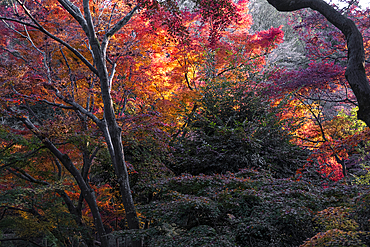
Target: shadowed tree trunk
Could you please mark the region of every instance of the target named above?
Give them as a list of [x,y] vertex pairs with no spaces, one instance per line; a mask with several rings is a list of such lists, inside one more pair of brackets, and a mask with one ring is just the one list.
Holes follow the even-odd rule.
[[[49,73],[48,76],[48,82],[44,82],[44,87],[54,91],[56,97],[68,105],[65,109],[70,109],[88,117],[99,127],[103,134],[117,178],[120,188],[121,196],[126,215],[127,224],[130,229],[139,229],[139,222],[133,200],[129,183],[128,174],[125,162],[122,142],[121,129],[116,120],[116,115],[113,106],[111,92],[112,83],[115,73],[116,64],[112,62],[108,73],[107,56],[106,52],[108,47],[110,38],[123,28],[132,17],[139,7],[138,5],[134,7],[126,15],[113,25],[109,25],[99,41],[98,36],[91,12],[89,0],[82,0],[82,10],[77,6],[74,1],[64,0],[57,0],[60,5],[75,19],[87,38],[90,54],[93,61],[92,63],[77,49],[49,31],[42,25],[27,7],[26,3],[16,0],[19,6],[23,9],[24,15],[19,17],[16,15],[12,18],[4,16],[0,16],[0,20],[18,23],[44,34],[66,48],[76,56],[100,81],[100,92],[103,102],[104,117],[100,119],[87,108],[81,105],[71,97],[63,95],[54,85]],[[40,134],[37,128],[26,117],[21,120],[43,143],[55,156],[74,177],[80,188],[83,198],[88,204],[90,208],[94,219],[94,223],[101,242],[101,246],[108,247],[109,243],[102,221],[94,192],[74,165],[68,155],[63,153],[49,140]],[[131,242],[134,247],[142,246],[142,240]],[[51,71],[48,64],[44,62],[45,70]],[[54,106],[59,105],[48,101],[48,103]]]

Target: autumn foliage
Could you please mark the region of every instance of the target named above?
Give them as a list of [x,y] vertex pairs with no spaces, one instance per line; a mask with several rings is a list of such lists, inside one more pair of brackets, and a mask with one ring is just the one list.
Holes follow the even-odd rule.
[[[277,246],[319,243],[340,242],[368,243],[365,211],[369,201],[365,196],[367,177],[368,127],[355,118],[356,101],[344,76],[346,45],[341,34],[316,13],[305,11],[293,14],[290,21],[305,47],[306,61],[295,69],[266,67],[268,55],[284,41],[282,27],[254,32],[250,30],[253,20],[248,11],[248,1],[200,0],[186,2],[145,0],[133,1],[91,1],[44,0],[40,1],[5,1],[0,4],[0,201],[0,243],[63,246],[111,246],[113,242],[135,246],[202,246],[210,243],[216,246],[267,246],[273,243]],[[366,55],[368,51],[368,11],[352,5],[346,11],[363,33]]]

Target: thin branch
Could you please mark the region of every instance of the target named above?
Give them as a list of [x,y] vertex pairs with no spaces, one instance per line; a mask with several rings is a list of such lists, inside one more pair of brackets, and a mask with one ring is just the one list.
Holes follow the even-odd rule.
[[[28,153],[22,157],[20,159],[22,159],[23,160],[31,157],[35,154],[42,149],[47,148],[44,146],[42,146],[38,148],[37,149],[32,151],[33,152]],[[0,165],[0,170],[17,163],[18,161],[19,163],[19,159],[17,159],[14,159],[16,160],[9,163],[5,164],[1,166]]]
[[139,9],[139,5],[136,5],[129,13],[112,27],[105,35],[103,39],[102,46],[103,53],[105,53],[105,51],[107,47],[109,39],[116,33],[124,26],[125,26],[132,17],[135,12]]
[[355,106],[357,106],[359,105],[355,102],[351,100],[347,97],[347,98],[340,100],[325,99],[320,98],[319,100],[319,98],[315,98],[308,96],[297,93],[295,94],[303,98],[314,101],[322,100],[323,101],[335,103],[346,103],[344,102],[352,104]]
[[11,54],[13,56],[22,60],[27,64],[29,64],[29,61],[22,56],[20,54],[17,50],[13,51],[11,51],[8,49],[2,46],[1,49],[2,49],[7,52]]
[[223,73],[236,69],[241,67],[245,65],[243,63],[237,66],[233,66],[225,69],[217,74],[217,76],[221,76]]
[[35,121],[37,121],[41,124],[39,125],[43,125],[43,122],[42,121],[31,108],[26,100],[23,101],[25,101],[25,105],[20,106],[24,108],[37,120]]
[[105,31],[107,32],[107,31],[110,27],[111,22],[113,17],[113,14],[117,5],[117,3],[115,3],[110,14],[110,17]]
[[98,118],[91,112],[83,107],[79,104],[72,100],[70,100],[64,97],[59,94],[56,95],[61,98],[67,103],[71,105],[76,109],[87,116],[91,119],[99,126],[103,125],[102,124],[102,120],[101,120]]
[[61,47],[60,46],[60,51],[67,66],[71,82],[71,93],[73,100],[75,97],[74,98],[75,94],[74,92],[76,87],[76,91],[77,90],[76,81],[75,75],[74,75],[67,59]]
[[53,85],[45,84],[44,86],[54,91],[57,97],[64,101],[64,102],[73,106],[73,109],[76,109],[90,118],[99,126],[102,125],[102,120],[98,119],[93,113],[83,107],[79,104],[74,101],[75,100],[69,99],[60,94],[60,91],[55,87]]
[[326,141],[318,141],[320,140],[317,141],[306,138],[301,137],[297,136],[294,136],[294,137],[304,141],[311,142],[316,144],[320,143],[324,143]]
[[3,219],[7,210],[7,208],[5,207],[0,217],[0,221]]
[[28,27],[24,25],[25,32],[27,35],[26,39],[31,43],[32,47],[33,47],[42,55],[43,59],[43,63],[45,68],[46,68],[48,81],[50,84],[52,80],[51,77],[51,72],[49,67],[47,63],[47,58],[46,53],[39,49],[34,43],[28,32],[27,28]]
[[105,32],[107,32],[110,27],[110,25],[112,22],[113,14],[116,9],[117,5],[117,4],[116,2],[113,6],[112,11],[110,13],[109,19],[106,29],[105,27]]
[[66,105],[53,102],[52,102],[45,100],[41,100],[41,102],[43,102],[51,106],[53,106],[64,109],[75,109],[74,107],[70,106],[66,106]]
[[132,17],[135,12],[139,9],[139,5],[136,5],[128,14],[117,23],[106,33],[104,38],[107,39],[108,39],[114,35],[116,33],[124,26],[125,26]]
[[129,91],[124,89],[123,95],[121,99],[119,104],[121,107],[121,108],[118,112],[118,116],[121,117],[126,109],[127,103],[128,101]]
[[79,210],[74,206],[73,202],[64,190],[57,189],[56,191],[63,199],[66,204],[68,209],[71,214],[75,216],[75,220],[78,225],[82,226],[83,224],[81,217],[81,211],[77,211]]
[[185,72],[185,79],[187,83],[188,88],[193,91],[194,89],[191,87],[190,82],[188,78],[187,72]]
[[97,146],[94,150],[90,156],[89,161],[91,164],[93,160],[94,159],[101,148],[102,147]]
[[[45,103],[46,103],[46,104],[57,107],[65,109],[76,109],[73,107],[64,105],[64,104],[57,103],[48,101],[44,99],[45,100],[38,100]],[[37,99],[34,99],[33,97],[19,93],[13,86],[13,92],[22,97],[33,101],[38,101]],[[54,90],[55,90],[54,86],[53,89]],[[47,84],[45,85],[50,85],[48,84]]]
[[74,48],[70,45],[64,41],[52,34],[39,24],[35,18],[31,15],[26,7],[18,0],[17,1],[22,7],[25,11],[25,12],[31,19],[36,25],[36,26],[25,22],[17,21],[16,20],[2,17],[0,17],[0,19],[15,21],[19,23],[21,23],[28,26],[31,26],[37,29],[56,41],[60,43],[66,47],[78,57],[91,71],[97,75],[98,75],[98,72],[96,68],[80,53]]
[[54,155],[53,158],[54,156],[54,160],[58,170],[58,179],[61,179],[62,173],[62,166],[59,161]]
[[71,2],[67,0],[58,0],[59,3],[65,8],[67,12],[73,16],[75,20],[79,23],[81,27],[84,31],[87,36],[89,36],[89,33],[86,20],[84,19],[83,15],[78,7],[76,6]]
[[[344,163],[343,159],[340,158],[337,153],[332,146],[326,137],[326,135],[324,131],[324,129],[320,120],[319,121],[319,116],[316,116],[316,115],[310,107],[309,110],[315,119],[319,126],[322,138],[323,138],[324,142],[328,143],[328,145],[330,149],[333,153],[333,155],[337,162],[338,163],[342,166],[342,173],[345,178],[347,174],[346,170],[346,167]],[[301,102],[303,103],[299,97],[298,97]]]
[[38,184],[47,185],[51,185],[48,182],[40,180],[38,180],[34,178],[26,172],[21,169],[16,167],[12,167],[13,169],[17,171],[17,172],[14,171],[9,168],[7,168],[7,170],[18,177],[30,182]]
[[14,22],[24,25],[32,27],[38,30],[39,30],[38,26],[33,25],[29,23],[21,21],[16,19],[4,17],[0,16],[0,20],[5,20]]
[[116,63],[114,63],[112,67],[110,75],[108,81],[109,79],[109,91],[111,91],[112,87],[112,83],[115,73],[116,69],[115,71],[116,67]]

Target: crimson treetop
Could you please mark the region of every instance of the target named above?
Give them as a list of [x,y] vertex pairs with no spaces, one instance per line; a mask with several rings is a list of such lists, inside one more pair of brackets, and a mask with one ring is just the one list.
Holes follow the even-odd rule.
[[357,99],[359,108],[357,115],[358,119],[363,120],[370,128],[370,86],[365,73],[365,56],[363,42],[363,37],[353,21],[349,19],[340,13],[331,6],[322,0],[269,0],[267,1],[279,11],[289,12],[305,8],[310,8],[319,12],[324,16],[345,35],[348,48],[348,61],[345,75]]

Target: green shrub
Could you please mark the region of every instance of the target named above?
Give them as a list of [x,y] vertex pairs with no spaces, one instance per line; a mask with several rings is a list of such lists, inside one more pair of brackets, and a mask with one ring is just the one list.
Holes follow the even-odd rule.
[[278,117],[282,106],[271,107],[268,99],[262,96],[264,92],[254,87],[253,91],[249,91],[247,82],[232,81],[217,79],[207,82],[202,89],[202,98],[196,103],[198,107],[186,118],[187,125],[179,136],[172,141],[173,153],[173,158],[167,162],[167,166],[176,174],[187,173],[194,175],[203,174],[226,173],[227,171],[236,172],[243,168],[250,168],[270,170],[273,177],[282,178],[293,176],[297,169],[303,166],[308,156],[307,150],[291,144],[292,138],[287,130],[288,121],[281,121]]

